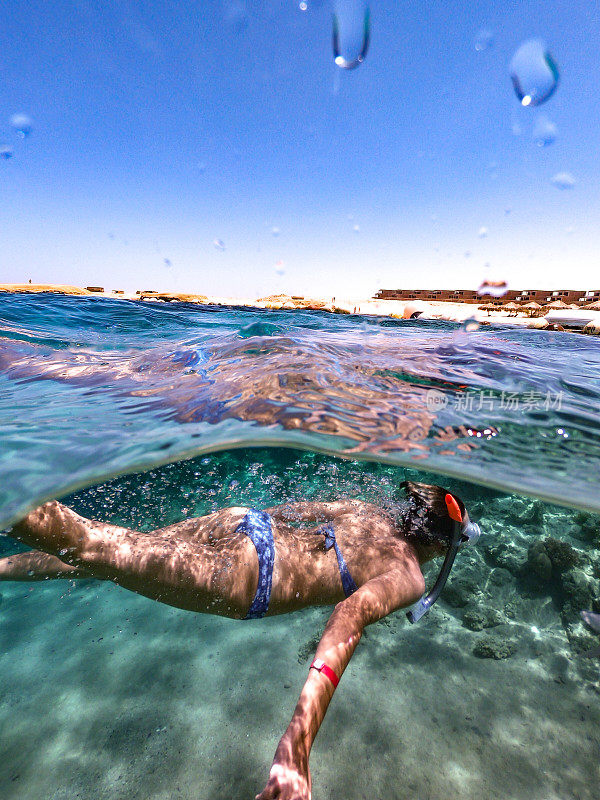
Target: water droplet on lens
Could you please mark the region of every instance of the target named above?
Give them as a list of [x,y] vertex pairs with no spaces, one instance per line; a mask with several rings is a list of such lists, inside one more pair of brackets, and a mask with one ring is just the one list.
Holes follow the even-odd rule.
[[463,321],[461,325],[461,329],[467,332],[472,332],[477,331],[480,327],[480,325],[474,317],[470,317]]
[[543,41],[536,39],[532,39],[523,43],[514,54],[510,64],[510,75],[516,95],[523,106],[537,106],[548,100],[556,90],[559,78],[558,66],[548,51]]
[[481,226],[478,232],[478,237],[481,238],[487,238],[489,232],[486,226]]
[[31,119],[28,115],[21,113],[15,114],[10,118],[10,124],[22,138],[28,137],[33,129],[33,123]]
[[335,0],[333,19],[333,50],[335,64],[341,68],[349,70],[358,67],[364,60],[368,50],[370,38],[370,9],[366,0]]
[[489,49],[493,46],[494,42],[494,35],[492,31],[488,28],[484,28],[477,33],[475,40],[475,51],[481,52]]
[[0,145],[0,158],[6,160],[10,159],[13,155],[13,150],[10,146],[6,145]]
[[551,179],[551,183],[558,188],[562,190],[566,190],[574,188],[576,181],[572,174],[568,172],[562,172],[554,175]]
[[508,284],[505,280],[495,281],[485,279],[477,289],[477,293],[480,295],[488,295],[494,297],[503,297],[509,290]]
[[226,249],[225,244],[222,240],[217,238],[213,242],[214,248],[220,251],[224,251]]
[[225,10],[224,15],[225,21],[235,32],[239,34],[244,32],[248,26],[249,20],[246,4],[240,0],[226,0],[225,5]]
[[533,137],[536,144],[540,147],[545,147],[550,145],[555,142],[558,134],[558,130],[556,124],[551,121],[546,115],[540,115],[536,121],[533,131]]

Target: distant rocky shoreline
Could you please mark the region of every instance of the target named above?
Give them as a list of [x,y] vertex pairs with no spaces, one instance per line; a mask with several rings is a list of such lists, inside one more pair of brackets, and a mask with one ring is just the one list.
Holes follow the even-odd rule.
[[508,308],[484,303],[484,296],[480,308],[474,302],[403,300],[394,299],[333,297],[326,299],[280,293],[259,298],[248,298],[209,296],[197,293],[163,292],[151,290],[139,290],[134,293],[128,293],[122,290],[107,290],[99,286],[79,287],[68,285],[28,284],[0,284],[0,293],[47,293],[151,302],[182,303],[277,310],[302,310],[325,311],[338,314],[355,314],[390,317],[396,319],[412,319],[417,318],[483,325],[497,324],[553,331],[569,330],[594,335],[600,335],[600,309],[592,310],[552,307],[542,315],[528,313],[526,308]]

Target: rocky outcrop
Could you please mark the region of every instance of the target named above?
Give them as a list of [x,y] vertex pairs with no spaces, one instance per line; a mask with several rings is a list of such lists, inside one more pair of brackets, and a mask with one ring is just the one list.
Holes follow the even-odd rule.
[[474,647],[472,653],[479,658],[489,658],[497,660],[509,658],[517,651],[517,647],[515,643],[509,640],[502,639],[498,637],[492,637],[488,636],[479,640]]
[[0,284],[0,292],[17,293],[23,292],[30,293],[51,293],[72,295],[81,296],[88,296],[94,293],[92,291],[69,285],[29,284]]
[[204,304],[209,304],[209,299],[207,296],[196,294],[159,292],[151,291],[140,292],[139,299],[142,300],[157,300],[165,302],[182,302]]

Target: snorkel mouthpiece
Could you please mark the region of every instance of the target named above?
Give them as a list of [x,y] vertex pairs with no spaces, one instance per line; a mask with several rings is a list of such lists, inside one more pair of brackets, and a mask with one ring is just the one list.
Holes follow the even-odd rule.
[[479,525],[470,521],[468,515],[464,521],[457,500],[450,494],[446,494],[445,500],[449,515],[453,521],[453,534],[451,543],[446,554],[442,568],[431,592],[420,599],[407,614],[408,620],[413,624],[426,614],[439,597],[448,577],[458,552],[464,545],[476,543],[481,534]]

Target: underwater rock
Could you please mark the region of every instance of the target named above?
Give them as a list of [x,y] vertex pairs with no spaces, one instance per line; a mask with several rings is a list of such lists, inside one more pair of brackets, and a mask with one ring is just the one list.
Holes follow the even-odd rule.
[[517,648],[516,644],[508,640],[496,638],[488,636],[479,640],[474,647],[472,653],[479,658],[491,658],[497,660],[509,658],[516,652]]
[[505,604],[504,609],[504,615],[510,619],[516,619],[518,611],[518,607],[515,601],[510,601]]
[[483,605],[467,609],[463,615],[463,625],[467,628],[473,631],[479,631],[496,626],[502,623],[502,615],[496,609]]
[[579,617],[580,610],[590,607],[595,594],[593,582],[581,569],[571,569],[563,574],[562,579],[562,588],[564,599],[561,613],[563,617],[563,622],[567,623],[571,619],[575,619]]
[[459,575],[446,585],[443,591],[441,598],[449,605],[455,608],[461,608],[465,606],[472,600],[473,596],[479,589],[479,581],[472,576]]
[[519,526],[526,524],[530,524],[542,526],[544,522],[544,511],[543,504],[538,500],[528,500],[519,497],[511,496],[494,501],[506,520]]
[[499,542],[494,544],[488,543],[482,546],[485,553],[494,566],[508,570],[513,575],[518,576],[526,562],[522,550],[513,543]]
[[513,509],[513,515],[519,524],[529,524],[539,526],[543,526],[544,522],[544,508],[542,502],[538,500],[533,501],[525,504],[524,508],[520,507],[517,512]]
[[489,575],[489,580],[493,585],[498,586],[505,586],[513,583],[513,577],[509,571],[500,567],[492,569]]
[[565,626],[565,630],[570,647],[574,653],[583,653],[598,646],[598,638],[592,634],[579,622],[576,622]]
[[548,537],[543,543],[547,554],[552,564],[553,569],[558,573],[562,573],[576,566],[580,563],[580,558],[576,550],[567,542]]
[[592,515],[588,512],[584,511],[577,511],[574,516],[574,520],[575,524],[579,525],[583,525],[589,521]]
[[542,541],[535,541],[528,547],[527,573],[534,576],[543,583],[549,583],[554,575],[555,578],[579,564],[581,560],[576,550],[567,542],[548,537]]
[[527,564],[531,574],[532,574],[541,581],[545,583],[549,582],[552,577],[552,563],[550,558],[547,553],[543,542],[538,541],[531,544],[528,550],[528,559]]
[[574,519],[574,524],[569,528],[569,533],[572,537],[582,541],[594,543],[596,546],[600,546],[600,525],[597,517],[587,512],[580,511],[575,514]]

